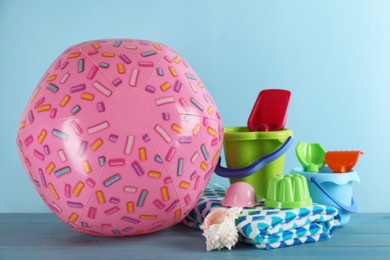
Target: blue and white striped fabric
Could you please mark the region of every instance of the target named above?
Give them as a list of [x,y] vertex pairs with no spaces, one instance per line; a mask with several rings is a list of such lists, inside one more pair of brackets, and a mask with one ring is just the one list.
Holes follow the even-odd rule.
[[[251,244],[258,248],[267,250],[295,245],[320,241],[330,238],[339,225],[341,216],[336,208],[317,204],[312,206],[303,208],[287,209],[280,209],[266,208],[261,205],[251,208],[244,208],[236,220],[236,224],[239,234],[239,241],[246,243]],[[218,185],[208,186],[196,206],[183,221],[185,225],[199,229],[205,218],[212,208],[221,207],[221,203],[224,198],[226,187]]]

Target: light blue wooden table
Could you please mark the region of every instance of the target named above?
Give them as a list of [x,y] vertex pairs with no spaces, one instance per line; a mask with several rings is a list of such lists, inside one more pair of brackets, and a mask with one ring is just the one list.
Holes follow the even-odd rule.
[[227,250],[206,252],[205,247],[205,241],[200,231],[189,228],[180,224],[172,228],[156,233],[142,236],[113,238],[107,237],[96,237],[75,232],[63,224],[52,214],[0,214],[0,259],[120,259],[232,259],[249,259],[253,258],[274,260],[283,259],[390,259],[390,214],[374,213],[376,214],[361,214],[353,215],[348,225],[336,231],[331,239],[313,244],[307,244],[267,251],[257,249],[247,245],[239,244],[232,251]]

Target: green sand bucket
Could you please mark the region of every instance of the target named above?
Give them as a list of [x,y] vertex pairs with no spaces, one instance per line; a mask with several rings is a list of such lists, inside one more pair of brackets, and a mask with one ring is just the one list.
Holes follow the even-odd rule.
[[[247,127],[231,127],[224,130],[224,146],[226,162],[228,168],[221,167],[219,162],[215,171],[219,176],[228,177],[231,183],[242,181],[249,183],[254,187],[258,198],[265,198],[267,194],[267,188],[269,180],[274,176],[282,176],[284,167],[284,154],[291,145],[293,132],[287,128],[279,131],[259,132],[250,132]],[[235,178],[235,176],[247,176],[240,178]],[[234,175],[234,171],[241,173]]]

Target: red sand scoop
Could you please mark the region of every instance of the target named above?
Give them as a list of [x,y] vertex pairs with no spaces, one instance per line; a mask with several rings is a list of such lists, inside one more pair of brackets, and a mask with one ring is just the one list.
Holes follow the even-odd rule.
[[250,115],[247,126],[250,131],[275,131],[282,130],[286,122],[287,117],[287,113],[291,92],[287,90],[277,89],[268,89],[260,92]]
[[355,166],[358,161],[360,154],[364,154],[363,153],[362,151],[328,151],[325,156],[325,160],[327,165],[332,169],[333,173],[342,173],[349,172]]

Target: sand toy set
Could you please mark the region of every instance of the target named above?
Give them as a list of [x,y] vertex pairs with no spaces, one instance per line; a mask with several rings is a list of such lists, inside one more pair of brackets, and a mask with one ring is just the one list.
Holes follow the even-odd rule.
[[[306,243],[316,242],[330,238],[335,230],[348,222],[351,213],[357,213],[357,204],[352,195],[352,182],[359,182],[358,173],[353,170],[361,151],[327,151],[319,144],[299,142],[296,148],[296,155],[302,166],[293,169],[283,177],[284,163],[284,153],[292,146],[293,132],[285,127],[288,105],[291,94],[288,90],[270,89],[261,91],[248,120],[247,127],[225,127],[224,145],[227,168],[223,167],[220,160],[216,167],[216,174],[230,179],[231,187],[213,186],[208,188],[195,209],[186,218],[183,223],[192,227],[203,229],[206,238],[207,250],[226,248],[232,248],[237,241],[251,244],[261,249],[271,249]],[[236,230],[221,228],[229,223],[236,226]],[[205,221],[208,225],[201,225]],[[230,217],[235,214],[235,218]]]

